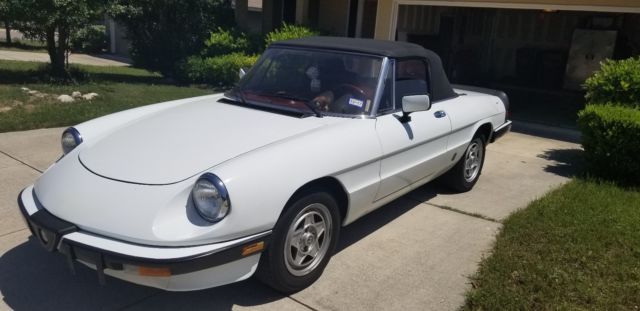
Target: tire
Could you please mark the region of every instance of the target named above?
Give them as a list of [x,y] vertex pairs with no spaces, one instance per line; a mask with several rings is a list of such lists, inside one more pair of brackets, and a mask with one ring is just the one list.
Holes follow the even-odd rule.
[[478,180],[481,174],[484,162],[486,149],[484,137],[479,135],[473,138],[466,149],[463,155],[453,168],[448,171],[443,177],[443,182],[449,187],[458,192],[467,192],[471,190]]
[[262,254],[256,274],[258,279],[276,290],[285,294],[290,294],[301,290],[311,285],[320,277],[334,252],[339,237],[340,225],[340,213],[335,199],[327,192],[321,191],[308,191],[294,198],[286,208],[274,228],[271,241],[266,251]]

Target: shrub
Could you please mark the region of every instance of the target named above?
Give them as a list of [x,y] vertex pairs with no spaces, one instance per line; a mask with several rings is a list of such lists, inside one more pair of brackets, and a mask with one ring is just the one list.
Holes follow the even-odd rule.
[[211,32],[210,37],[205,42],[205,47],[202,53],[203,56],[208,57],[220,56],[221,55],[233,53],[246,53],[250,48],[250,44],[245,34],[240,32],[236,33],[231,31],[218,28],[216,32]]
[[75,51],[80,51],[90,53],[99,53],[108,48],[108,36],[106,33],[106,27],[103,25],[88,25],[71,35],[70,41],[71,49]]
[[230,0],[194,0],[186,1],[164,0],[115,0],[110,7],[110,13],[127,28],[127,38],[131,41],[131,55],[135,65],[147,69],[160,72],[169,76],[173,76],[176,63],[192,55],[199,54],[204,47],[204,43],[211,33],[219,27],[229,27],[234,24],[234,15]]
[[179,65],[176,71],[178,79],[184,82],[197,83],[204,83],[219,86],[230,86],[234,84],[238,81],[238,73],[240,68],[253,66],[257,59],[255,55],[251,56],[240,53],[234,53],[214,57],[202,58],[198,56],[194,56],[190,57]]
[[267,47],[271,44],[275,42],[285,40],[306,37],[311,36],[318,35],[318,33],[307,28],[302,26],[288,24],[284,23],[281,28],[268,33],[265,39],[265,44]]
[[603,63],[600,70],[596,72],[593,76],[586,80],[585,87],[587,93],[586,97],[590,103],[607,103],[614,102],[622,105],[640,108],[640,58],[631,58],[629,59],[616,61],[612,60],[608,60]]
[[179,81],[187,83],[202,83],[204,75],[205,68],[204,63],[204,58],[197,56],[192,56],[180,62],[176,65],[175,74],[175,78]]
[[596,176],[614,180],[626,185],[640,185],[640,162],[636,157],[640,152],[640,110],[617,105],[595,105],[591,104],[579,113],[578,124],[582,132],[582,144],[584,148],[588,172]]

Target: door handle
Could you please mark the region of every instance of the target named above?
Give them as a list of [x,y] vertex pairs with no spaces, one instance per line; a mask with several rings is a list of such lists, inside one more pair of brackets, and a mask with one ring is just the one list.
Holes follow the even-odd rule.
[[442,118],[446,116],[446,113],[443,111],[442,110],[434,112],[434,116],[437,118]]

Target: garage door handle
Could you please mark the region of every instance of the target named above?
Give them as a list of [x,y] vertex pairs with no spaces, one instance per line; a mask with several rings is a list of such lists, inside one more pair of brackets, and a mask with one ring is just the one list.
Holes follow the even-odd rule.
[[434,116],[437,118],[442,118],[446,116],[446,113],[443,111],[436,111],[435,113],[434,111]]

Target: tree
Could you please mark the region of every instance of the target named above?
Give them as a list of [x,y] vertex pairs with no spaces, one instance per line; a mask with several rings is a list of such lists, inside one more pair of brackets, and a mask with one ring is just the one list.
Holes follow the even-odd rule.
[[131,54],[135,64],[153,71],[158,71],[168,76],[173,76],[177,63],[191,55],[199,53],[204,47],[205,40],[219,27],[227,27],[234,24],[234,14],[229,0],[115,0],[115,5],[112,6],[111,12],[115,19],[127,28],[127,36],[131,41]]
[[12,0],[0,0],[0,21],[3,21],[4,23],[6,34],[6,42],[10,44],[12,43],[11,32],[13,22],[15,18],[15,9],[16,3]]
[[74,32],[88,24],[102,17],[106,6],[107,0],[20,0],[15,2],[15,22],[14,27],[30,37],[46,40],[48,53],[50,57],[52,75],[63,78],[66,74],[66,57],[69,50],[69,43],[70,35]]

